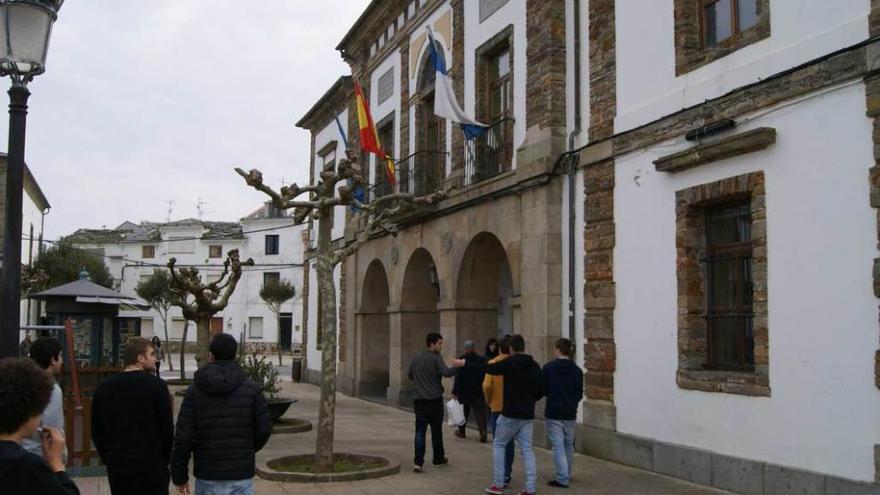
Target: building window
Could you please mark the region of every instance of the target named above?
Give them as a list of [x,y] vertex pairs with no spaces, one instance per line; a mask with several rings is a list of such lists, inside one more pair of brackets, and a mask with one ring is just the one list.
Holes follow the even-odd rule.
[[[170,339],[175,340],[182,340],[185,326],[186,320],[182,318],[172,318],[171,326]],[[187,328],[187,336],[189,340],[189,335],[192,330],[191,328]]]
[[770,0],[674,0],[676,67],[676,74],[681,75],[770,36]]
[[750,203],[746,201],[709,207],[705,210],[706,256],[705,262],[707,297],[706,317],[707,321],[708,367],[712,369],[751,371],[754,366],[754,350],[752,302],[751,227]]
[[263,317],[249,317],[249,338],[254,339],[263,339]]
[[758,0],[703,0],[702,15],[702,30],[704,46],[715,46],[720,42],[755,25],[758,19]]
[[278,284],[280,281],[280,272],[265,272],[263,275],[263,285],[264,287],[271,284]]
[[209,258],[222,258],[222,246],[220,245],[210,245],[209,248]]
[[142,258],[155,258],[155,246],[153,245],[146,245],[142,246]]
[[677,379],[679,388],[757,396],[769,396],[769,353],[768,346],[766,224],[764,176],[761,171],[681,190],[676,193],[676,231],[678,294],[678,327],[679,364]]
[[479,47],[475,52],[477,97],[476,110],[478,119],[490,125],[487,131],[474,139],[468,140],[465,165],[465,181],[466,185],[482,181],[509,170],[512,164],[513,146],[513,27],[508,26]]
[[265,235],[265,254],[270,255],[275,255],[279,254],[279,235],[275,234]]
[[[383,151],[390,156],[394,156],[395,138],[394,114],[393,112],[377,124],[377,131]],[[372,196],[376,198],[390,194],[392,189],[388,179],[387,165],[387,161],[380,159],[377,156],[374,160],[375,165],[374,170],[374,185],[372,191]]]

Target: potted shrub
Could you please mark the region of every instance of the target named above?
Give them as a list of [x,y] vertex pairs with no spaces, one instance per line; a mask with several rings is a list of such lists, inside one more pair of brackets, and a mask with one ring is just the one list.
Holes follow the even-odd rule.
[[277,423],[287,410],[296,400],[292,398],[279,397],[278,394],[281,390],[280,384],[281,380],[278,372],[270,361],[263,356],[258,357],[254,354],[239,359],[239,364],[247,377],[254,381],[263,393],[266,398],[270,414],[272,421]]

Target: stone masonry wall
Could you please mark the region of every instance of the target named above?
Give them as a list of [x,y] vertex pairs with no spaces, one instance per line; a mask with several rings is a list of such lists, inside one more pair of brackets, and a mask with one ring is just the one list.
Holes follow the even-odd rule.
[[527,5],[527,20],[526,27],[527,45],[526,128],[534,128],[565,127],[566,69],[565,16],[565,0],[528,0]]

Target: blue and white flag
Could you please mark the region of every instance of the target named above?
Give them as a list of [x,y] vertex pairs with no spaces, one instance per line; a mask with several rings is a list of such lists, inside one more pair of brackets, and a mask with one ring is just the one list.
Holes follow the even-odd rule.
[[447,71],[444,58],[438,54],[434,37],[430,27],[427,27],[429,40],[430,60],[436,71],[435,87],[434,110],[435,115],[459,123],[467,139],[473,139],[483,134],[488,126],[479,122],[467,115],[457,102],[450,77]]

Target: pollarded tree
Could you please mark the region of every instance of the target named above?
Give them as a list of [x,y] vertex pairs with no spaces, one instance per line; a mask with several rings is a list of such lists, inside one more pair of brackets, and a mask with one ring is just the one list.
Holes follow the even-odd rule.
[[183,317],[187,320],[195,321],[197,326],[196,353],[196,359],[199,366],[206,365],[210,338],[210,323],[213,316],[226,307],[241,277],[242,271],[242,266],[253,266],[253,259],[241,262],[238,250],[234,249],[228,252],[224,265],[224,270],[219,279],[213,282],[203,283],[200,277],[198,269],[194,267],[176,268],[176,258],[171,258],[167,264],[171,275],[171,288],[174,295],[174,304],[182,309]]
[[[165,340],[165,349],[170,351],[168,330],[168,313],[174,302],[175,295],[171,289],[171,278],[168,272],[158,268],[149,278],[140,282],[134,291],[157,312],[162,320]],[[170,358],[170,352],[168,361],[170,371],[174,371],[173,362]]]
[[[318,237],[315,257],[318,288],[322,302],[320,318],[323,330],[322,334],[321,391],[316,446],[316,471],[328,471],[333,465],[333,454],[337,359],[337,347],[336,292],[333,280],[333,268],[368,241],[371,235],[384,232],[396,235],[399,230],[397,219],[418,206],[434,204],[445,198],[447,192],[439,191],[429,195],[416,197],[410,194],[395,193],[380,197],[367,204],[356,198],[354,192],[364,186],[362,172],[351,149],[347,151],[347,159],[340,160],[336,169],[330,164],[322,170],[317,184],[301,187],[295,184],[281,187],[279,192],[263,184],[262,173],[255,169],[247,173],[236,167],[236,172],[243,177],[249,186],[268,195],[275,207],[282,210],[293,209],[295,224],[301,224],[310,218],[318,221]],[[352,243],[335,249],[331,243],[332,216],[336,207],[352,208],[365,217],[365,227]],[[296,199],[305,194],[308,199]]]
[[282,366],[281,333],[280,331],[281,325],[281,306],[286,302],[295,296],[295,289],[289,281],[283,280],[269,280],[261,289],[260,296],[269,307],[275,317],[278,336],[277,349],[279,366]]

